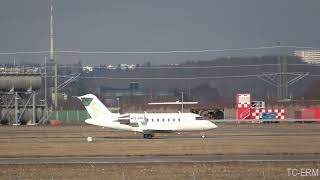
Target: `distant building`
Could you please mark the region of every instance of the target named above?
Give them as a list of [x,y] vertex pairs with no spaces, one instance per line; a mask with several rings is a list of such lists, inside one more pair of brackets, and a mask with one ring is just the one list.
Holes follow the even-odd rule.
[[[110,99],[114,99],[116,97],[136,96],[149,96],[150,94],[150,93],[148,89],[142,88],[139,82],[130,82],[128,87],[124,88],[119,88],[108,86],[103,86],[105,85],[100,86],[100,95],[101,95]],[[174,96],[174,93],[172,92],[158,90],[153,93],[154,96]]]
[[115,70],[116,68],[116,66],[110,65],[109,66],[108,64],[107,69],[111,70]]
[[295,52],[295,56],[300,57],[303,61],[308,63],[311,64],[319,64],[320,62],[320,50],[296,50]]
[[89,66],[83,66],[82,69],[83,71],[88,72],[92,72],[93,71],[93,67]]
[[120,69],[123,70],[134,70],[136,67],[136,65],[132,64],[120,64]]
[[100,89],[101,94],[102,94],[107,97],[114,97],[131,96],[140,96],[145,95],[145,94],[140,87],[140,84],[137,82],[130,82],[129,87],[127,88],[117,88],[106,86],[101,86]]

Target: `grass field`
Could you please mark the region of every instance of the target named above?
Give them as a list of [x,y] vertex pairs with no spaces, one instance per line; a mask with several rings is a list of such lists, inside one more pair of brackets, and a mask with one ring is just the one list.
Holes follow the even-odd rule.
[[71,164],[65,165],[61,164],[39,165],[0,165],[0,179],[47,179],[51,180],[55,179],[59,180],[63,179],[74,180],[101,179],[128,180],[161,180],[166,179],[189,180],[201,180],[224,179],[251,180],[255,180],[259,179],[264,180],[273,180],[302,179],[319,179],[319,176],[296,176],[288,175],[287,168],[304,169],[302,168],[320,169],[320,162],[300,162],[296,163],[288,162],[230,162],[228,163],[160,163],[138,164]]
[[[206,133],[206,138],[201,138],[201,132],[162,134],[156,134],[156,139],[142,139],[141,134],[136,134],[132,132],[123,132],[104,129],[99,127],[82,125],[76,126],[0,126],[0,157],[31,157],[54,156],[120,156],[143,155],[181,155],[218,154],[320,154],[320,124],[242,124],[238,125],[228,124],[219,124],[219,128]],[[262,179],[319,179],[319,175],[315,177],[288,176],[287,168],[310,168],[320,171],[320,162],[220,162],[218,163],[154,163],[132,164],[58,164],[18,165],[0,165],[0,179],[72,179],[77,180],[94,179],[137,180],[188,179],[193,180],[202,179],[206,180],[213,179],[241,179],[245,180]],[[93,137],[93,143],[85,141],[88,136]]]
[[[128,132],[112,131],[93,126],[62,126],[58,127],[48,126],[4,126],[0,127],[0,157],[52,156],[108,156],[151,155],[182,155],[205,154],[320,154],[320,124],[257,124],[225,125],[221,124],[218,129],[206,133],[206,138],[202,139],[199,132],[186,133],[156,134],[157,139],[153,139],[149,140],[141,138],[141,134],[136,134],[132,132]],[[93,142],[89,143],[85,140],[89,136],[93,137]]]

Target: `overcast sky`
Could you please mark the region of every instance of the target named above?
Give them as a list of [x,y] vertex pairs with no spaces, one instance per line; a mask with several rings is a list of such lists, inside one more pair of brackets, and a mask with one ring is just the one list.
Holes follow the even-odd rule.
[[[271,46],[279,42],[283,45],[290,45],[320,47],[320,0],[315,0],[55,0],[55,48],[59,50],[106,51],[150,51],[214,49]],[[0,52],[32,51],[49,50],[49,0],[0,0]],[[88,64],[142,63],[148,61],[158,64],[176,63],[187,60],[202,60],[211,59],[218,56],[239,55],[245,55],[249,52],[234,53],[230,51],[225,53],[183,54],[177,54],[161,55],[157,54],[129,55],[82,55],[76,54],[60,56],[60,62],[72,63],[79,59]],[[39,61],[43,58],[38,55],[20,55],[15,59],[29,61]],[[0,55],[0,62],[6,62],[11,60],[12,56]],[[269,51],[255,52],[265,54]]]

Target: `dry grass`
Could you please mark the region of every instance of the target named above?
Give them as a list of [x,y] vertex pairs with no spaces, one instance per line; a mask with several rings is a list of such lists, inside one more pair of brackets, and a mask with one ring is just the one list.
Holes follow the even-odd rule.
[[[112,156],[135,155],[165,155],[220,154],[316,154],[320,153],[320,124],[245,124],[241,125],[220,125],[220,128],[206,133],[207,139],[200,138],[200,133],[164,134],[156,134],[159,139],[149,140],[141,139],[141,134],[135,134],[131,132],[124,132],[112,131],[93,126],[65,126],[57,127],[45,126],[33,127],[21,126],[19,127],[5,126],[0,127],[0,157],[7,157],[46,156]],[[93,143],[85,142],[88,136],[93,136]],[[192,137],[190,140],[184,137]],[[177,138],[168,137],[172,136]]]
[[317,179],[320,177],[289,177],[288,175],[287,168],[297,168],[295,169],[305,168],[320,169],[320,165],[319,162],[299,162],[295,163],[287,162],[230,162],[228,163],[159,163],[139,164],[71,164],[65,165],[61,164],[39,165],[0,165],[0,179],[60,179],[76,180],[99,179],[130,180],[146,180],[179,179],[183,180],[188,179],[202,180],[221,179],[236,179],[240,180],[273,179],[310,179]]

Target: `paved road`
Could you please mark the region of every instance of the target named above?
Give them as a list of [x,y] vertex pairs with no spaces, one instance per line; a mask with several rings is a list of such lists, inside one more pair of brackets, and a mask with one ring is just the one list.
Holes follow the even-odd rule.
[[183,162],[255,162],[259,161],[264,162],[272,161],[276,162],[285,161],[296,161],[294,162],[303,161],[320,161],[320,155],[201,155],[197,156],[130,156],[108,157],[51,157],[29,158],[0,158],[0,164],[12,165],[21,164],[82,164],[117,163],[143,163],[176,162],[180,163]]
[[[122,141],[164,141],[187,140],[202,140],[209,141],[222,139],[231,140],[237,140],[241,139],[252,140],[261,140],[266,139],[283,137],[286,138],[293,138],[297,136],[297,134],[284,134],[286,133],[280,134],[267,134],[245,135],[241,135],[243,134],[235,135],[212,135],[214,134],[205,135],[205,138],[202,138],[200,132],[199,135],[177,135],[173,134],[167,135],[162,135],[156,134],[154,138],[152,139],[143,139],[142,136],[138,135],[130,135],[124,136],[122,135],[118,137],[112,136],[99,137],[91,136],[94,142],[97,141],[107,141],[111,140]],[[87,137],[88,136],[73,136],[51,137],[38,137],[34,136],[28,137],[21,136],[17,137],[13,137],[17,140],[18,139],[27,139],[27,138],[35,140],[36,139],[46,139],[47,142],[69,142],[82,141],[86,141]],[[299,134],[299,136],[304,136],[306,137],[310,136],[317,137],[315,136],[320,136],[320,133],[310,133],[306,134]],[[11,137],[10,137],[0,137],[0,140],[7,141],[5,140],[12,139]]]

